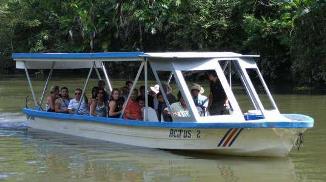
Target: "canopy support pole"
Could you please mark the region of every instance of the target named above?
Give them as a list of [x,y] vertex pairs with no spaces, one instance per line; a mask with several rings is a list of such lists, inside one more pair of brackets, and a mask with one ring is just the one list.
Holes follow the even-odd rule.
[[95,67],[95,70],[99,80],[102,80],[101,76],[97,67]]
[[172,113],[171,105],[170,104],[167,98],[167,96],[164,90],[163,91],[163,87],[158,75],[155,69],[152,68],[154,67],[151,67],[155,78],[159,85],[159,88],[162,94],[164,100],[170,113]]
[[107,84],[109,88],[109,91],[112,92],[112,86],[107,73],[105,66],[103,62],[101,62],[102,69],[105,77],[106,79]]
[[145,89],[145,102],[144,117],[144,121],[148,121],[148,92],[147,94],[148,86],[148,72],[147,74],[148,68],[148,63],[147,58],[145,58],[144,73]]
[[167,84],[169,84],[170,83],[173,76],[173,73],[171,72],[168,79]]
[[55,64],[55,62],[52,62],[51,70],[50,71],[48,76],[44,87],[42,93],[40,100],[40,103],[39,103],[42,110],[43,110],[42,107],[43,102],[45,93],[47,91],[49,80],[51,79],[53,71]]
[[232,72],[231,63],[232,63],[230,59],[229,61],[230,62],[229,65],[229,83],[231,90],[232,88],[232,75],[231,70]]
[[34,91],[32,85],[29,75],[28,70],[26,66],[25,60],[24,62],[24,66],[25,72],[27,77],[31,92],[32,92],[32,96],[34,101],[35,106],[38,106]]
[[123,115],[125,111],[127,105],[132,93],[134,88],[135,88],[136,85],[140,75],[144,66],[145,62],[143,61],[141,64],[136,76],[136,77],[132,86],[130,90],[126,101],[125,100],[125,105],[124,103],[123,108],[121,112],[120,118],[122,118]]
[[[79,102],[78,105],[76,112],[77,115],[80,108],[81,104],[83,101],[85,93],[89,79],[91,75],[92,71],[95,66],[95,61],[89,71],[88,75],[83,88],[81,97]],[[85,103],[85,100],[84,101]]]

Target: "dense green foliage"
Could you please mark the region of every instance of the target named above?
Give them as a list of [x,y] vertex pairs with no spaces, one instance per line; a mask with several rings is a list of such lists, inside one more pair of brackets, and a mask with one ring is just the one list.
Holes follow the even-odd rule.
[[300,86],[326,87],[326,2],[322,0],[295,0],[291,1],[271,0],[154,0],[125,1],[121,0],[89,0],[85,1],[69,0],[0,0],[0,51],[2,55],[0,66],[9,71],[13,70],[12,64],[8,61],[12,52],[75,52],[108,51],[199,51],[230,51],[248,54],[260,54],[262,58],[259,63],[265,77],[270,82]]

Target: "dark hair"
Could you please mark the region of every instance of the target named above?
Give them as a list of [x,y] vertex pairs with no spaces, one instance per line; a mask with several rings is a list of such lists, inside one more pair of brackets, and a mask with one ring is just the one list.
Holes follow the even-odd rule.
[[157,96],[155,97],[162,96],[162,92],[161,91],[157,93],[156,95]]
[[137,99],[138,103],[140,101],[145,101],[145,97],[141,96],[140,95]]
[[100,83],[105,85],[105,81],[103,80],[99,80],[98,83],[99,85]]
[[125,85],[128,85],[129,83],[133,84],[133,82],[129,80],[125,82]]
[[92,98],[92,99],[96,99],[99,88],[100,87],[94,86],[96,87],[93,87],[91,92]]
[[139,91],[144,90],[145,90],[145,86],[143,85],[142,84],[139,88]]
[[82,89],[80,88],[76,88],[75,91],[79,91],[82,92]]
[[55,86],[51,87],[50,93],[53,94],[51,93],[55,93],[55,92],[60,90],[59,87],[60,86]]
[[68,91],[68,88],[64,86],[65,87],[61,87],[60,91],[61,89],[61,91],[65,89]]
[[116,88],[113,88],[111,92],[109,100],[112,101],[110,100],[115,100],[113,98],[113,94],[115,91],[119,93],[120,95],[120,90]]
[[182,95],[180,91],[179,91],[177,95],[178,100],[179,102],[182,97]]
[[104,97],[105,91],[103,88],[99,88],[97,91],[96,99],[100,90],[101,91],[103,92],[103,100],[105,96]]
[[207,72],[207,76],[211,75],[215,77],[217,77],[216,71],[214,70],[210,70]]

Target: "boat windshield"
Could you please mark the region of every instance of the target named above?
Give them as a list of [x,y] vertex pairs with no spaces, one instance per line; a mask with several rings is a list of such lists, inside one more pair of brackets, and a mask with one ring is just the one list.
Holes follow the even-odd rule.
[[254,68],[247,68],[246,71],[252,83],[259,98],[265,110],[274,110],[276,109],[275,106],[271,97],[268,93],[268,91],[264,84],[263,80],[260,74],[258,69]]

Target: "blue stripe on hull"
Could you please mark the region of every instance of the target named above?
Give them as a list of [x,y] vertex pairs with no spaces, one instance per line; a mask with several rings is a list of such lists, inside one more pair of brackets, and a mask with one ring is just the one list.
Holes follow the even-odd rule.
[[221,140],[218,145],[219,148],[224,141],[230,132],[231,131],[234,129],[232,128],[228,130]]
[[50,119],[79,121],[90,122],[111,124],[118,125],[126,126],[145,127],[168,128],[230,128],[309,128],[313,127],[314,120],[308,116],[297,114],[288,114],[284,116],[290,118],[294,118],[297,120],[289,121],[285,121],[273,122],[254,120],[255,121],[236,122],[227,121],[225,122],[221,121],[214,123],[207,123],[191,122],[187,121],[183,122],[149,122],[132,120],[128,120],[116,118],[94,117],[95,116],[84,115],[68,114],[48,112],[24,108],[23,112],[29,116],[44,118]]

